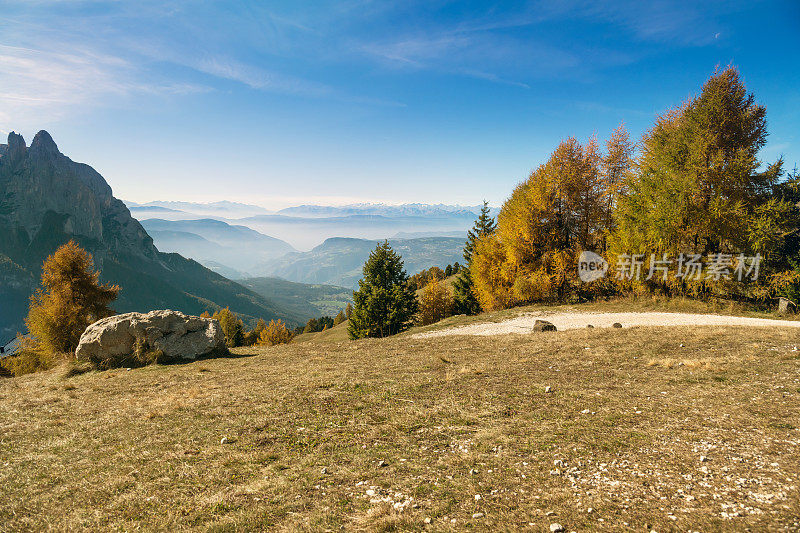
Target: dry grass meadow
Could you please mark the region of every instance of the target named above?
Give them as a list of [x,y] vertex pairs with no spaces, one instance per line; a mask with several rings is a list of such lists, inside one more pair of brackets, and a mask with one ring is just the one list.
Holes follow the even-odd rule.
[[236,356],[185,364],[95,372],[67,377],[64,368],[0,381],[0,530],[203,530],[374,531],[407,530],[548,531],[554,522],[571,531],[603,530],[674,531],[800,531],[800,339],[796,330],[757,328],[600,328],[525,335],[413,339],[407,334],[391,339],[350,342],[328,331],[328,342],[300,342],[278,347],[237,349]]

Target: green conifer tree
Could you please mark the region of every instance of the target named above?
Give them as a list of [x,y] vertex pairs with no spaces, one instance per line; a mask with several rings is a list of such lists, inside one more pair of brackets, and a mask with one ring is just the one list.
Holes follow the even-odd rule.
[[378,245],[371,253],[363,268],[363,277],[359,282],[359,290],[353,293],[354,306],[348,327],[348,332],[352,340],[367,337],[384,337],[399,333],[409,327],[417,310],[416,294],[403,267],[403,260],[389,245],[387,240]]
[[496,226],[495,219],[491,216],[487,201],[483,201],[481,212],[472,229],[468,232],[463,254],[465,261],[464,267],[458,270],[458,275],[453,283],[453,314],[462,314],[473,315],[479,313],[481,309],[473,291],[473,283],[469,269],[476,242],[480,239],[495,232]]

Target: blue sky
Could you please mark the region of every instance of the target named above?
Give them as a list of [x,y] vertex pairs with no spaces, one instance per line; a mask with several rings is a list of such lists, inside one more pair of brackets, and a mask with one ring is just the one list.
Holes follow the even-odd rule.
[[769,161],[783,154],[789,168],[800,161],[800,2],[717,1],[693,2],[656,1],[472,2],[421,1],[259,2],[0,0],[0,133],[16,130],[30,140],[38,129],[48,129],[64,153],[101,171],[120,198],[135,200],[244,201],[274,207],[303,203],[414,202],[475,204],[485,197],[496,206],[566,136],[604,138],[622,121],[637,139],[659,113],[696,93],[717,65],[735,64],[759,101],[767,106],[770,137],[762,156]]

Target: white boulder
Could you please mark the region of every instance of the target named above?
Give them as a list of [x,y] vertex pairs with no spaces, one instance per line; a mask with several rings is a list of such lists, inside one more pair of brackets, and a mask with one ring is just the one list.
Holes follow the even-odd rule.
[[126,313],[102,319],[90,325],[81,336],[76,352],[77,359],[90,361],[98,365],[113,366],[112,362],[123,360],[131,356],[137,347],[150,351],[161,351],[160,358],[167,360],[193,360],[199,357],[216,353],[227,353],[224,335],[217,320],[193,316],[170,310],[159,310],[146,313]]

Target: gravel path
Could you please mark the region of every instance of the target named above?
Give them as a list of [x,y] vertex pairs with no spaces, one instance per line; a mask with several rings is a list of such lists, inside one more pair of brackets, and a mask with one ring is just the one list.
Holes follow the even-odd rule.
[[589,312],[564,312],[548,313],[544,312],[528,314],[494,323],[481,323],[416,334],[416,338],[423,338],[453,335],[471,335],[488,336],[514,333],[527,334],[531,332],[536,319],[551,321],[559,330],[586,328],[588,324],[597,327],[611,327],[613,323],[619,322],[623,327],[642,326],[717,326],[800,327],[800,321],[794,321],[702,314],[655,312],[633,312],[611,313]]

